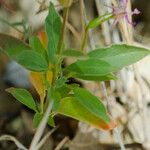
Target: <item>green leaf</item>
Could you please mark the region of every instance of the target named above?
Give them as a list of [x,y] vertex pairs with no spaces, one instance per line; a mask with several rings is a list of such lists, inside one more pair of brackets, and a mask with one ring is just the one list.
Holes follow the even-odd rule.
[[65,57],[84,57],[85,56],[83,52],[82,54],[82,52],[78,50],[69,49],[64,51],[63,50],[62,56]]
[[58,80],[57,80],[55,84],[56,88],[60,88],[60,87],[64,86],[67,81],[67,79],[66,79],[62,76],[60,76]]
[[33,120],[33,125],[36,129],[37,128],[41,121],[43,117],[43,114],[36,112],[38,113],[35,113]]
[[18,88],[10,88],[6,90],[6,91],[10,93],[20,102],[29,108],[35,111],[36,113],[37,109],[37,108],[34,100],[32,96],[27,90]]
[[91,29],[96,27],[100,25],[104,22],[109,20],[109,19],[113,18],[113,14],[111,13],[107,13],[109,14],[105,14],[94,19],[90,21],[88,25],[87,26],[88,29]]
[[51,63],[54,63],[56,59],[55,57],[57,50],[58,46],[59,38],[61,31],[61,27],[62,25],[61,20],[59,15],[55,9],[54,5],[51,3],[50,2],[49,13],[46,19],[45,24],[46,31],[48,39],[48,53],[49,61],[50,59]]
[[109,73],[109,74],[103,76],[95,75],[90,75],[92,76],[88,75],[82,75],[80,74],[81,75],[76,75],[76,77],[84,80],[97,81],[105,81],[112,80],[116,80],[117,78],[113,73]]
[[65,73],[69,76],[75,77],[87,80],[95,80],[99,81],[104,80],[109,80],[115,78],[111,73],[117,71],[123,67],[130,65],[136,62],[149,54],[150,54],[150,51],[146,49],[138,47],[126,45],[122,44],[124,45],[114,45],[110,47],[93,50],[92,52],[88,53],[89,58],[85,60],[78,60],[74,63],[67,67],[64,71],[66,71]]
[[71,117],[80,121],[82,121],[89,124],[94,126],[99,129],[109,130],[114,128],[116,126],[114,122],[110,119],[109,123],[105,122],[103,119],[98,117],[92,113],[81,104],[76,98],[72,97],[67,97],[63,99],[60,102],[60,104],[56,112],[61,114],[64,115]]
[[146,49],[138,47],[123,44],[121,45],[113,45],[110,47],[103,48],[99,48],[95,50],[92,51],[88,54],[90,58],[103,60],[104,61],[112,65],[115,69],[116,70],[121,69],[121,68],[132,64],[138,61],[144,57],[150,54],[150,51]]
[[[53,106],[53,110],[56,110],[58,107],[60,103],[61,95],[61,93],[59,91],[55,90],[54,89],[51,93],[51,98],[55,99],[54,100]],[[50,98],[50,93],[49,96]]]
[[59,93],[61,97],[62,98],[66,97],[70,91],[70,88],[66,85],[64,85],[55,89],[57,90],[55,91],[59,92]]
[[91,58],[91,59],[82,60],[78,60],[74,63],[67,67],[66,68],[64,71],[69,74],[69,76],[81,78],[81,79],[96,80],[108,79],[109,76],[112,80],[112,76],[109,74],[113,71],[115,71],[115,68],[111,66],[111,65],[104,61],[99,59],[95,59]]
[[34,36],[30,38],[29,41],[30,45],[32,48],[34,50],[42,55],[46,58],[46,51],[44,47],[37,36]]
[[40,71],[38,72],[43,71],[47,71],[48,69],[48,64],[45,58],[40,54],[34,51],[22,51],[16,58],[17,63],[18,63],[27,69],[34,71]]
[[48,125],[51,127],[55,127],[55,124],[54,119],[50,114],[48,121]]
[[103,119],[104,121],[108,123],[110,120],[108,115],[106,111],[106,109],[103,103],[95,96],[85,89],[81,88],[74,88],[73,91],[74,91],[74,95],[79,102],[81,104],[92,113],[96,116]]
[[[42,114],[37,112],[34,116],[33,120],[33,124],[36,129],[39,125],[44,115],[45,114]],[[53,117],[50,115],[48,121],[48,125],[52,127],[55,127],[55,125]]]
[[4,34],[0,33],[0,49],[4,51],[5,51],[5,52],[9,57],[14,58],[23,51],[26,50],[30,50],[31,48],[26,44],[22,41],[16,38],[9,35]]

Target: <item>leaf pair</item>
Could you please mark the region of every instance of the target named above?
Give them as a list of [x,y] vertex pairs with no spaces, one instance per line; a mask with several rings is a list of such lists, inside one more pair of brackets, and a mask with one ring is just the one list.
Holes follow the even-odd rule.
[[[34,126],[37,127],[42,119],[44,114],[43,113],[39,113],[38,108],[37,110],[37,106],[35,102],[35,101],[30,93],[31,92],[26,91],[28,90],[17,88],[10,88],[6,90],[8,91],[7,92],[11,93],[16,99],[27,107],[33,110],[35,113],[33,121]],[[50,115],[48,120],[48,124],[53,127],[55,126],[55,124],[52,116]]]
[[81,121],[85,122],[94,126],[99,129],[109,130],[114,128],[116,125],[111,119],[108,114],[104,105],[98,98],[86,90],[82,88],[75,88],[73,89],[74,95],[74,97],[66,97],[61,100],[59,106],[57,110],[58,113],[74,118]]
[[77,61],[66,68],[65,71],[72,75],[72,77],[75,77],[87,80],[96,80],[101,81],[113,79],[115,78],[112,74],[112,73],[117,71],[123,67],[129,65],[138,61],[144,57],[150,54],[150,52],[147,50],[143,48],[121,44],[123,45],[113,45],[110,47],[105,48],[101,48],[94,50],[87,54],[88,56],[89,57],[83,60],[77,60]]
[[18,88],[10,88],[6,90],[8,92],[12,94],[16,99],[29,108],[36,112],[38,111],[37,108],[37,107],[34,100],[32,96],[27,90]]
[[[89,92],[84,89],[75,87],[73,90],[74,94],[74,97],[66,97],[61,100],[56,110],[55,109],[56,112],[64,115],[69,116],[76,119],[90,124],[95,126],[96,128],[101,129],[108,130],[113,128],[116,126],[115,124],[110,118],[107,112],[103,103],[96,97]],[[10,93],[18,100],[26,106],[35,111],[36,113],[34,117],[34,125],[37,127],[43,116],[43,114],[39,113],[36,105],[34,99],[33,99],[31,94],[26,90],[24,89],[10,88],[6,90]],[[53,117],[49,117],[49,124],[52,126],[54,126],[54,122],[52,118]]]

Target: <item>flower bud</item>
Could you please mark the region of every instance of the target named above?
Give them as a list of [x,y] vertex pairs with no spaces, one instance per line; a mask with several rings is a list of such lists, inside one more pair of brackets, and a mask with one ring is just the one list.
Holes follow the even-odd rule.
[[70,7],[73,2],[73,0],[59,0],[59,2],[62,6],[66,8],[66,7]]

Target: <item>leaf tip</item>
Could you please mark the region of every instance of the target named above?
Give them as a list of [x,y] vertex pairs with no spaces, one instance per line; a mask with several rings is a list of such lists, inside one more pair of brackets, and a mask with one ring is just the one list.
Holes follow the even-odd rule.
[[117,123],[114,121],[112,120],[111,119],[109,123],[103,123],[105,124],[99,123],[97,127],[98,129],[107,130],[111,130],[117,127]]
[[12,87],[10,88],[5,89],[6,92],[10,93],[15,89]]

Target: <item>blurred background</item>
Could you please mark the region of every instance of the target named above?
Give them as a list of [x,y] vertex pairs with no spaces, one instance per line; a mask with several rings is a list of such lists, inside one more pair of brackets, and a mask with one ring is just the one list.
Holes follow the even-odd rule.
[[[42,147],[41,150],[51,150],[56,149],[69,150],[120,150],[118,136],[122,138],[126,149],[133,150],[150,150],[150,57],[146,57],[134,66],[127,67],[123,69],[117,74],[119,80],[107,82],[107,95],[102,92],[103,86],[96,83],[77,81],[73,79],[69,82],[78,82],[105,101],[106,97],[109,101],[111,106],[111,112],[112,116],[118,123],[117,131],[99,131],[85,124],[70,118],[59,116],[55,117],[56,126],[59,126]],[[37,96],[28,78],[28,71],[13,61],[8,59],[5,55],[0,54],[0,136],[6,134],[12,135],[28,148],[35,132],[32,122],[33,116],[33,112],[16,101],[12,96],[5,92],[5,89],[12,87],[19,87],[28,89],[35,97]],[[39,31],[44,30],[44,21],[48,12],[47,10],[50,0],[0,0],[0,33],[8,34],[18,38],[28,43],[28,37],[35,34]],[[84,31],[84,24],[95,17],[111,11],[109,7],[117,1],[114,0],[75,0],[70,8],[66,36],[65,38],[67,47],[79,49]],[[132,9],[137,8],[141,13],[133,17],[133,21],[137,24],[132,28],[133,32],[128,34],[129,38],[133,37],[134,44],[144,46],[150,48],[150,0],[131,0]],[[118,26],[117,26],[112,30],[110,30],[112,22],[110,21],[95,29],[90,32],[89,46],[88,44],[87,47],[94,45],[103,46],[109,45],[113,43],[128,42],[126,38]],[[0,150],[16,150],[17,148],[13,142],[4,141],[0,141]],[[63,9],[57,0],[52,0],[61,16]],[[74,60],[66,59],[66,64]],[[48,126],[47,131],[50,129]],[[0,39],[0,45],[2,39]]]

